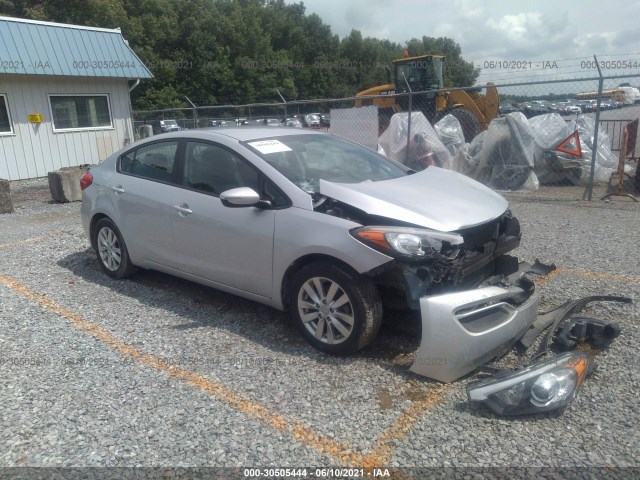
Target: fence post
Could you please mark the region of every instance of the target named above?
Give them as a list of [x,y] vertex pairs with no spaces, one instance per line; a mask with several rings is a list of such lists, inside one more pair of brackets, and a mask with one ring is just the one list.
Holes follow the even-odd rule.
[[403,72],[403,77],[409,91],[408,115],[407,138],[407,156],[405,164],[409,161],[410,153],[411,129],[412,107],[412,91],[404,73]]
[[288,117],[287,112],[287,103],[285,99],[279,91],[277,88],[276,91],[282,100],[284,105],[284,112],[285,126]]
[[192,107],[192,112],[194,125],[193,128],[198,128],[198,123],[197,108],[195,104],[185,95],[184,96],[184,97]]
[[599,77],[599,81],[597,101],[595,122],[594,137],[592,144],[592,154],[590,174],[588,189],[588,201],[592,201],[592,196],[596,161],[597,157],[600,114],[603,86],[603,76],[596,57],[594,54],[595,63],[598,70]]

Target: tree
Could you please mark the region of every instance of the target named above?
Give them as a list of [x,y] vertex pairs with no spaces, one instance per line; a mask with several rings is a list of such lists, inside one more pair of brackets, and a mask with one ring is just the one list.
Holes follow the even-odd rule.
[[438,37],[438,38],[423,36],[421,40],[414,38],[408,41],[406,48],[409,52],[409,56],[415,56],[425,54],[441,54],[446,56],[446,60],[444,74],[444,81],[445,87],[466,87],[473,86],[479,75],[480,69],[474,66],[472,62],[468,62],[463,59],[461,55],[461,48],[458,43],[451,39],[446,37]]
[[317,14],[306,14],[304,3],[288,3],[284,0],[0,0],[0,14],[42,20],[107,28],[119,27],[132,48],[155,76],[141,83],[132,93],[134,109],[157,109],[188,106],[184,99],[185,94],[198,105],[280,101],[276,89],[288,100],[350,96],[363,89],[387,83],[386,66],[402,56],[403,49],[407,47],[411,54],[440,53],[447,55],[445,86],[471,86],[480,72],[462,58],[460,46],[453,39],[425,37],[409,40],[405,46],[385,40],[362,36],[361,32],[354,30],[341,40]]

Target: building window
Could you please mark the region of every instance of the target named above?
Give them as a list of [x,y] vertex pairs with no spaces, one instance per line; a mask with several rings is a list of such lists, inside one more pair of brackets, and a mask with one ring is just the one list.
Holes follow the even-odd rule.
[[0,135],[7,134],[13,134],[13,129],[10,115],[8,105],[7,98],[5,94],[0,94]]
[[105,94],[101,95],[76,95],[72,96],[62,95],[49,95],[54,131],[63,130],[96,129],[112,128],[112,122],[108,95]]

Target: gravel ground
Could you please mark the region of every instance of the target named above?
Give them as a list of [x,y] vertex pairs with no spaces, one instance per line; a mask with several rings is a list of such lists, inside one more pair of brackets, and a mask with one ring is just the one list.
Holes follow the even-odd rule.
[[[50,203],[45,183],[39,180],[12,184],[16,214],[0,216],[0,274],[7,276],[0,286],[0,467],[63,467],[102,466],[189,467],[386,465],[400,467],[637,467],[640,450],[638,387],[640,333],[637,306],[598,303],[586,313],[618,321],[624,332],[610,348],[596,357],[598,369],[565,413],[521,418],[502,418],[466,402],[465,379],[445,386],[408,373],[411,355],[418,345],[416,323],[410,318],[398,326],[388,317],[377,342],[347,360],[327,357],[308,347],[282,313],[257,304],[155,272],[141,272],[130,280],[115,281],[103,275],[79,225],[79,203],[59,204]],[[522,245],[516,253],[523,259],[554,262],[562,269],[541,287],[545,306],[592,294],[614,294],[640,298],[639,262],[637,254],[639,209],[624,200],[587,204],[578,200],[583,191],[556,188],[546,193],[508,195],[525,231]]]

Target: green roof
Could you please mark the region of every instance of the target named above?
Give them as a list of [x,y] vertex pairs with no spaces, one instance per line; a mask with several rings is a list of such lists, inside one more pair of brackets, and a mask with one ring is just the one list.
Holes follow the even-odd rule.
[[106,29],[29,20],[18,18],[0,16],[0,70],[0,74],[26,74],[83,77],[105,77],[135,79],[152,77],[151,73],[129,46],[119,29]]

